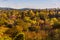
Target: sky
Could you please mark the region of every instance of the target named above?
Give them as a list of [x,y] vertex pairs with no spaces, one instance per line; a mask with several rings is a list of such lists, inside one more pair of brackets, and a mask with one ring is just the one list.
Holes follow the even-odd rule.
[[42,9],[47,8],[59,8],[60,6],[60,2],[59,4],[60,0],[0,0],[0,7],[6,7],[19,9],[22,8],[34,8],[39,9],[44,8]]

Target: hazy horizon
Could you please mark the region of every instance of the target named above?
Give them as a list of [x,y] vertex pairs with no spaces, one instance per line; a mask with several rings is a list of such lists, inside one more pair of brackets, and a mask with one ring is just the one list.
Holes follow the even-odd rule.
[[18,9],[25,8],[30,8],[39,9],[52,8],[60,8],[60,3],[59,5],[60,0],[0,0],[0,7],[5,7]]

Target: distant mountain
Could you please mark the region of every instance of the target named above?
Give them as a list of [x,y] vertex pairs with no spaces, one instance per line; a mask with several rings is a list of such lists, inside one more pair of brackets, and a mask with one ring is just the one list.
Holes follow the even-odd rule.
[[[18,10],[35,10],[33,11],[40,10],[38,11],[42,10],[46,10],[46,9],[39,9],[27,8],[23,8],[19,9],[15,9]],[[2,7],[0,7],[0,10],[14,10],[14,8]],[[47,8],[48,11],[49,10],[55,10],[55,9],[59,11],[60,11],[60,9],[58,8]]]
[[19,10],[36,10],[38,9],[28,8],[23,8],[21,9]]
[[30,8],[23,8],[20,10],[30,10]]
[[15,8],[10,8],[4,7],[0,7],[0,10],[11,10]]
[[[2,7],[0,7],[0,10],[13,10],[14,8]],[[31,10],[31,8],[22,8],[20,9],[16,9],[19,10]]]

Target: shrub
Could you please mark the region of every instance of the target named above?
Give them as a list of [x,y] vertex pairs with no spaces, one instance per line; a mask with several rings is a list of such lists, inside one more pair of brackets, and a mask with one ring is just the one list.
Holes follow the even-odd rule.
[[25,40],[25,37],[23,33],[18,33],[14,38],[13,40]]
[[35,27],[29,27],[28,29],[29,31],[33,31],[37,32],[39,30]]
[[53,28],[54,29],[60,29],[60,23],[54,23]]

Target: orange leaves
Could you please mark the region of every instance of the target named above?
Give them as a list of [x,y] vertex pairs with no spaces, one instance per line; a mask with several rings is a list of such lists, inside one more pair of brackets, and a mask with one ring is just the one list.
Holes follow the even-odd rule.
[[3,27],[5,26],[0,26],[0,37],[4,36],[4,32],[8,30],[10,28]]
[[[60,20],[57,18],[54,17],[53,19],[51,16],[55,15],[55,12],[53,12],[53,10],[50,11],[49,10],[22,10],[20,11],[20,10],[6,10],[6,11],[4,10],[0,12],[0,25],[2,25],[2,27],[0,27],[0,37],[1,37],[1,35],[4,35],[4,32],[6,32],[7,35],[9,34],[9,36],[14,34],[13,33],[15,33],[17,30],[18,32],[23,32],[24,33],[27,40],[28,38],[32,38],[32,40],[35,38],[35,39],[39,40],[47,37],[47,36],[50,36],[48,35],[49,33],[47,31],[49,31],[51,29],[53,30],[52,28],[53,28],[53,25],[54,25],[54,28],[57,28],[57,26],[60,26],[59,24],[58,25],[55,24],[60,23]],[[8,27],[10,26],[9,24],[11,24],[12,26],[11,28],[7,28],[7,27],[5,27],[5,26],[8,25]],[[56,32],[57,33],[59,31],[58,29],[54,30],[54,32]],[[31,31],[29,31],[29,26]],[[5,25],[5,21],[7,24]],[[48,15],[50,15],[50,17]],[[51,13],[49,14],[49,13]],[[14,24],[16,24],[14,25]],[[50,14],[51,14],[51,15]],[[51,17],[51,18],[50,18]],[[3,25],[4,25],[4,26]]]
[[23,27],[21,26],[16,26],[16,28],[18,31],[22,31],[23,29]]

